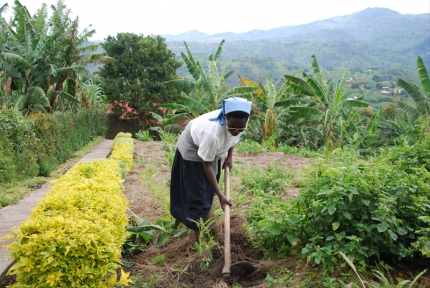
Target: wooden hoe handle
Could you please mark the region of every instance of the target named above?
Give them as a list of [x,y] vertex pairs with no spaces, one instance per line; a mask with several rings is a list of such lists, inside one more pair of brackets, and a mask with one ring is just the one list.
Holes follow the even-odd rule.
[[[223,276],[225,274],[230,274],[231,258],[230,237],[230,207],[229,205],[225,205],[224,210],[225,217],[224,218],[224,227],[225,239],[224,243],[225,249],[224,253],[225,257],[224,262],[224,266],[222,272]],[[226,166],[224,170],[225,170],[225,195],[230,201],[230,195],[229,188],[230,190],[229,184],[230,186],[229,175],[230,175],[229,171],[229,167]]]

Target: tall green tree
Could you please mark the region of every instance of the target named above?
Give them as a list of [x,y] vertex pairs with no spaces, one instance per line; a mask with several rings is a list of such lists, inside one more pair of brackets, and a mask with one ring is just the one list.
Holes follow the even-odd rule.
[[163,82],[177,78],[176,71],[182,64],[175,59],[175,54],[168,49],[164,38],[160,36],[144,36],[131,33],[120,33],[115,37],[109,36],[102,45],[108,55],[114,59],[112,63],[105,65],[101,68],[100,73],[103,79],[102,86],[107,97],[108,102],[113,104],[116,101],[126,103],[138,112],[142,131],[147,128],[147,123],[151,116],[151,112],[157,113],[158,105],[162,103],[174,101],[175,89],[170,87],[166,87]]

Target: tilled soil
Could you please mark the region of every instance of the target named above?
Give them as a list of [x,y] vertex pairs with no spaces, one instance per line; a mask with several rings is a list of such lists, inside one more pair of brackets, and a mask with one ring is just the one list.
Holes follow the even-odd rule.
[[[151,246],[147,251],[133,255],[126,255],[125,259],[136,264],[130,269],[131,275],[140,275],[144,277],[149,277],[158,273],[158,278],[154,287],[231,287],[235,282],[244,287],[266,287],[265,279],[270,269],[276,267],[282,267],[294,271],[299,266],[303,266],[303,263],[299,264],[295,258],[288,259],[263,260],[263,252],[252,247],[250,239],[247,237],[245,227],[247,223],[242,211],[233,208],[231,216],[231,262],[248,261],[258,269],[249,276],[223,277],[222,270],[224,263],[224,225],[223,217],[215,217],[216,220],[210,229],[219,246],[212,249],[213,260],[209,264],[208,268],[202,271],[200,264],[209,255],[207,250],[202,256],[196,251],[194,233],[190,233],[181,239],[173,239],[161,246]],[[125,194],[130,203],[130,210],[144,220],[153,223],[166,212],[165,202],[158,198],[151,189],[149,182],[165,184],[168,192],[170,173],[170,168],[166,157],[167,153],[161,142],[143,142],[135,140],[135,160],[133,168],[125,182]],[[265,152],[254,154],[234,152],[234,165],[240,167],[263,167],[276,162],[280,165],[293,171],[297,171],[309,164],[314,161],[308,158],[294,155],[287,155],[281,152]],[[284,200],[298,195],[298,188],[291,187],[285,191]],[[165,255],[166,261],[161,265],[154,264],[154,258],[158,255]],[[152,180],[144,177],[142,171],[146,169],[154,169],[155,166],[157,170],[152,172]],[[232,175],[230,185],[233,190],[238,184],[239,180],[236,175]],[[217,198],[214,202],[214,206],[218,205]]]

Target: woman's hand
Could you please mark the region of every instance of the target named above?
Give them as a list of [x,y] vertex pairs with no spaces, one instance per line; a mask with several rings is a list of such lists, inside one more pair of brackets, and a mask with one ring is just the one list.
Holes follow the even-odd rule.
[[226,157],[226,159],[224,161],[222,168],[225,169],[225,167],[228,167],[230,171],[231,171],[233,163],[233,161],[232,157]]
[[219,195],[219,198],[220,204],[223,210],[224,210],[225,205],[229,205],[231,208],[232,204],[231,202],[226,196],[222,195]]

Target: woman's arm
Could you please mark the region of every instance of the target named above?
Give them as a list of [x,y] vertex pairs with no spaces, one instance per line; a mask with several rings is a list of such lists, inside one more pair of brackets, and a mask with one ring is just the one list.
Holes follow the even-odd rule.
[[232,204],[228,198],[222,193],[217,182],[215,173],[211,165],[213,163],[211,162],[203,162],[204,171],[208,180],[210,184],[213,188],[219,199],[222,208],[223,210],[225,205],[229,205],[232,206]]

